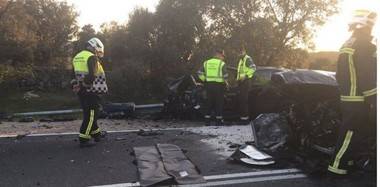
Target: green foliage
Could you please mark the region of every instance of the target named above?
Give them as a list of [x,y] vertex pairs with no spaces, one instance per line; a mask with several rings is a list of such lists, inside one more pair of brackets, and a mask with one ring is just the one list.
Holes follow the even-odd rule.
[[[68,63],[68,59],[71,55],[71,48],[70,43],[77,31],[76,19],[77,15],[72,6],[69,6],[66,2],[50,0],[16,0],[12,1],[6,0],[0,0],[1,4],[6,8],[0,9],[0,59],[1,71],[0,82],[12,84],[16,81],[26,80],[35,82],[35,75],[37,67],[52,67],[52,69],[58,68],[64,71]],[[44,71],[43,74],[48,74],[49,72]]]

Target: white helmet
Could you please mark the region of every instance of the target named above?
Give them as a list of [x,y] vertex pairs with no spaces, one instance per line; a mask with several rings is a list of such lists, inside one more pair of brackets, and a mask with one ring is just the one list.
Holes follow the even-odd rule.
[[377,16],[376,12],[368,11],[370,10],[366,10],[360,9],[362,10],[355,10],[353,14],[353,17],[350,23],[349,24],[350,29],[358,29],[366,27],[368,27],[372,28],[374,25],[376,21]]
[[103,44],[98,38],[94,37],[95,38],[91,38],[87,43],[95,50],[96,53],[97,51],[98,55],[102,55],[100,56],[101,58],[104,53],[104,46]]

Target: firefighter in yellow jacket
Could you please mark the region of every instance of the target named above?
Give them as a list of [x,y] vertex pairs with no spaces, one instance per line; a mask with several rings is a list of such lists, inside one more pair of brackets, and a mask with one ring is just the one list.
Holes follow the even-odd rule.
[[340,54],[338,59],[336,77],[339,87],[340,93],[342,120],[342,124],[339,130],[335,153],[328,167],[328,171],[335,174],[344,175],[348,173],[350,166],[354,164],[355,157],[360,144],[359,143],[360,139],[358,136],[364,129],[369,128],[370,117],[369,113],[376,113],[376,97],[377,93],[376,82],[376,66],[377,61],[376,56],[376,46],[371,42],[372,38],[371,33],[377,17],[376,13],[366,10],[357,10],[349,27],[352,35],[340,49]]
[[75,76],[75,78],[72,82],[74,92],[76,92],[79,97],[80,103],[83,110],[83,119],[82,124],[80,128],[79,137],[80,147],[89,147],[95,145],[95,144],[89,140],[93,137],[95,142],[99,142],[104,135],[100,130],[97,124],[97,120],[99,109],[100,100],[99,96],[108,92],[108,89],[104,70],[100,61],[104,54],[104,46],[102,42],[97,38],[91,38],[86,44],[85,50],[83,50],[76,55],[73,60],[73,64]]
[[238,89],[239,93],[238,96],[240,111],[240,120],[242,124],[247,124],[249,120],[248,106],[249,104],[248,96],[251,81],[256,70],[256,67],[251,57],[248,55],[244,46],[241,46],[240,51],[239,61],[237,71],[237,78],[236,78],[238,85]]

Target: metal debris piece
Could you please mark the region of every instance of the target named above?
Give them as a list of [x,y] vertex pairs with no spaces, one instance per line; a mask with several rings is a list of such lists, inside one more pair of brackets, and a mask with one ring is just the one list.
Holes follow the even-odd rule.
[[266,165],[270,165],[275,163],[275,161],[274,160],[264,161],[257,161],[253,159],[249,158],[242,158],[239,160],[247,164],[254,165],[262,165],[260,166]]
[[267,151],[273,152],[280,148],[286,144],[289,136],[289,129],[287,121],[285,116],[281,114],[275,113],[270,113],[268,114],[263,114],[259,115],[256,119],[251,122],[252,131],[255,142],[254,143],[259,149]]
[[273,158],[269,155],[265,153],[258,150],[258,149],[251,145],[244,145],[240,147],[239,150],[251,158],[255,160],[264,160],[271,159]]
[[232,154],[230,158],[234,160],[240,161],[246,164],[255,165],[270,165],[275,163],[275,161],[272,156],[269,155],[259,150],[258,149],[251,145],[242,145]]

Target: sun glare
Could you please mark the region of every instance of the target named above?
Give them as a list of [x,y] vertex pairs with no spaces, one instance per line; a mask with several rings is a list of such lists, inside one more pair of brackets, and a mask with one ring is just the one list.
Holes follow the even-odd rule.
[[315,45],[316,43],[316,51],[338,51],[343,42],[351,35],[348,31],[348,23],[352,17],[353,11],[357,9],[366,9],[376,11],[378,15],[378,19],[374,29],[373,33],[378,39],[379,35],[379,25],[380,1],[376,0],[341,0],[339,6],[339,13],[336,15],[331,17],[327,22],[316,34]]

